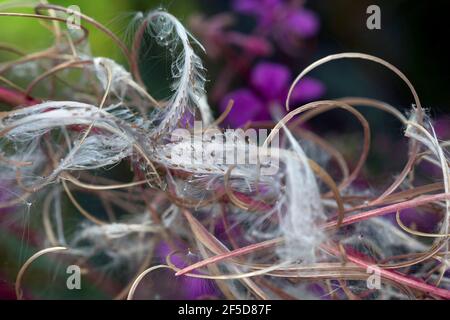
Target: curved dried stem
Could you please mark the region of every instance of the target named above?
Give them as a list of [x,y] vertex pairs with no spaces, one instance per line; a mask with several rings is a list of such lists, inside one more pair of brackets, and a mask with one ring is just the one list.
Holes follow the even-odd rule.
[[67,250],[69,249],[65,247],[50,247],[52,248],[48,248],[41,250],[33,255],[23,264],[18,273],[16,279],[15,286],[15,290],[16,296],[18,300],[22,300],[23,298],[23,294],[21,289],[22,279],[26,271],[33,262],[40,257],[49,253],[50,253]]

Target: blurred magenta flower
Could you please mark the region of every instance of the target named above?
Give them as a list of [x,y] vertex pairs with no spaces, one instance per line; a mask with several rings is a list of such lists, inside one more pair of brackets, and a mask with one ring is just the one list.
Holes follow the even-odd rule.
[[271,43],[263,36],[251,34],[246,34],[229,29],[234,23],[234,16],[227,13],[221,13],[207,18],[201,15],[195,15],[190,18],[190,25],[195,34],[201,38],[209,57],[216,59],[224,55],[230,55],[229,47],[233,46],[240,50],[241,53],[259,57],[271,55],[273,49]]
[[[438,213],[434,212],[429,212],[420,210],[416,208],[409,208],[401,211],[400,216],[402,223],[409,227],[419,231],[432,233],[437,232],[436,227],[442,219],[442,215]],[[385,216],[385,218],[392,222],[394,225],[398,225],[396,218],[396,213],[392,213]]]
[[277,0],[234,0],[232,6],[235,11],[243,14],[252,15],[257,17],[259,27],[270,27],[275,21],[276,12],[280,11],[283,7],[283,1]]
[[302,1],[288,0],[233,0],[233,9],[237,12],[255,17],[257,21],[257,29],[259,34],[270,35],[280,46],[286,53],[292,54],[294,49],[298,44],[299,40],[309,38],[315,36],[319,29],[320,24],[317,16],[313,11],[303,8]]
[[286,29],[286,31],[290,31],[294,34],[298,35],[299,37],[308,38],[316,35],[319,29],[319,22],[317,17],[314,12],[309,10],[303,9],[292,12],[289,12],[286,17],[285,23],[283,24]]
[[450,117],[448,116],[438,118],[435,122],[434,120],[434,127],[436,134],[439,139],[449,139],[450,137]]
[[[181,292],[181,298],[183,299],[194,300],[209,296],[218,296],[218,291],[215,285],[214,281],[186,276],[180,276],[179,288],[179,292],[176,293],[177,297]],[[161,241],[156,249],[156,253],[160,258],[162,263],[166,263],[166,257],[175,250],[186,251],[186,247],[180,243],[177,244],[177,248],[170,246],[166,241]],[[171,261],[177,268],[184,268],[191,264],[187,260],[183,255],[180,252],[172,254]],[[192,272],[196,274],[196,271]]]
[[[272,119],[271,112],[282,113],[284,109],[284,105],[292,79],[292,75],[289,69],[285,66],[281,64],[266,62],[262,62],[253,67],[250,77],[250,84],[251,88],[241,88],[231,92],[224,97],[220,105],[221,112],[225,111],[227,105],[230,99],[234,100],[234,104],[233,108],[224,122],[233,127],[239,127],[250,121],[263,121]],[[319,81],[309,77],[304,77],[294,89],[290,102],[292,104],[304,103],[318,98],[324,94],[325,88],[323,84]],[[270,109],[277,108],[273,110]]]
[[[191,29],[202,41],[210,58],[215,60],[224,59],[225,65],[218,73],[215,83],[210,91],[210,100],[214,103],[220,102],[228,91],[235,78],[246,78],[251,71],[255,62],[263,58],[267,59],[270,55],[276,59],[282,51],[284,58],[300,60],[299,53],[302,53],[307,45],[306,40],[316,35],[320,26],[319,19],[315,13],[303,7],[304,1],[294,0],[232,0],[231,5],[232,12],[219,13],[211,17],[207,17],[200,15],[193,16],[190,20]],[[265,103],[256,103],[257,96],[254,92],[244,91],[235,92],[240,97],[236,102],[236,107],[250,101],[254,107],[250,110],[246,110],[247,118],[253,118],[253,115],[259,114],[261,119],[269,119],[267,110],[260,115],[261,109],[265,109]],[[250,16],[255,18],[257,24],[249,31],[245,31],[233,29],[237,21],[241,20],[239,14],[244,15],[246,19]],[[281,85],[285,82],[282,78],[290,78],[289,72],[284,70],[276,71],[277,83]],[[307,78],[302,85],[317,87],[315,82],[310,85]],[[308,95],[316,89],[312,88],[301,93]],[[260,80],[263,85],[271,86],[271,84],[264,84],[264,80]],[[303,99],[310,99],[306,95]]]

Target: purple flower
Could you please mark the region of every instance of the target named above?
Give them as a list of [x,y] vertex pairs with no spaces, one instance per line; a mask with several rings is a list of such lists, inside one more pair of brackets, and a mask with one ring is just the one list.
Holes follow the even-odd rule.
[[241,33],[235,32],[228,32],[224,34],[224,39],[228,44],[232,44],[242,48],[244,52],[247,52],[256,56],[268,56],[272,51],[272,47],[269,41],[262,37],[258,36],[250,35],[246,35]]
[[317,16],[313,11],[305,9],[296,1],[270,0],[233,0],[233,9],[237,12],[255,17],[257,21],[257,26],[256,31],[261,34],[270,35],[279,45],[285,52],[290,53],[297,47],[299,39],[309,38],[317,34],[319,27],[319,20]]
[[286,66],[280,64],[264,62],[255,66],[251,74],[250,82],[254,89],[256,89],[261,96],[266,99],[273,101],[282,98],[285,93],[287,87],[291,78],[291,74],[289,70]]
[[[284,112],[280,106],[284,105],[292,78],[292,74],[286,66],[280,64],[263,62],[256,65],[253,69],[250,76],[250,82],[251,88],[242,88],[231,92],[223,98],[220,107],[222,113],[231,99],[234,100],[233,108],[226,119],[224,123],[235,127],[239,127],[250,121],[258,121],[271,120],[271,108],[278,108],[272,112]],[[316,99],[324,93],[325,89],[322,83],[312,78],[307,77],[302,79],[293,91],[290,102],[293,103],[302,103]]]
[[230,93],[224,97],[220,106],[221,112],[225,111],[227,105],[230,100],[234,101],[233,107],[231,111],[228,115],[224,122],[235,127],[239,127],[244,125],[247,121],[259,119],[263,121],[266,115],[265,105],[253,91],[246,89],[239,89]]
[[243,236],[245,230],[242,230],[242,226],[237,220],[232,217],[226,217],[226,224],[222,218],[217,220],[214,229],[214,234],[222,243],[227,244],[233,241],[241,246],[249,245],[245,240]]
[[300,103],[313,100],[319,98],[325,92],[325,88],[323,84],[319,81],[310,77],[306,77],[301,80],[292,93],[291,100],[294,103]]
[[202,39],[209,57],[216,58],[222,56],[227,49],[232,46],[238,48],[245,53],[257,56],[269,56],[272,52],[272,45],[268,39],[262,35],[246,34],[228,29],[232,26],[234,20],[232,15],[223,13],[208,18],[198,15],[191,17],[190,21],[190,25],[195,34]]
[[[212,295],[217,296],[218,292],[216,287],[214,281],[186,276],[180,276],[179,285],[177,294],[180,294],[183,299],[193,300]],[[160,258],[162,263],[166,263],[166,257],[174,251],[181,250],[177,253],[171,255],[171,262],[178,268],[185,268],[193,262],[188,262],[183,253],[181,252],[186,252],[186,248],[182,243],[177,243],[176,247],[170,246],[166,241],[161,241],[156,249],[156,253]],[[194,270],[192,273],[196,273]]]
[[282,7],[284,1],[276,0],[235,0],[233,3],[233,8],[235,11],[243,14],[256,16],[258,19],[258,23],[259,27],[268,28],[276,21],[276,14]]
[[304,38],[308,38],[316,35],[319,29],[319,22],[317,17],[314,12],[304,9],[302,10],[294,11],[288,15],[285,21],[284,26],[293,33],[294,33],[300,37]]
[[443,139],[449,139],[450,137],[450,117],[446,116],[445,116],[438,119],[434,122],[434,128],[438,138]]
[[279,0],[237,0],[233,1],[233,9],[238,12],[248,14],[261,14],[270,9],[280,5],[281,1]]
[[[409,208],[401,211],[400,216],[402,222],[407,226],[422,232],[427,232],[432,233],[437,231],[436,227],[442,219],[442,217],[439,213],[433,212],[427,212],[418,210],[414,208]],[[384,216],[389,220],[395,225],[397,225],[396,218],[396,213],[395,213]]]

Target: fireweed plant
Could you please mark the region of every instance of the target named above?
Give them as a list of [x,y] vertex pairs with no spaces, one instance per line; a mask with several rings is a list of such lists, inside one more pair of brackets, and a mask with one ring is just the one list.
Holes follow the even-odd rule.
[[[230,9],[207,18],[200,14],[193,15],[189,20],[189,26],[193,33],[205,46],[209,63],[214,66],[223,65],[217,72],[216,80],[211,84],[208,97],[210,102],[217,103],[221,112],[226,112],[230,98],[234,101],[234,107],[223,121],[224,126],[229,125],[234,128],[244,126],[249,122],[272,120],[274,114],[276,118],[283,115],[283,106],[292,78],[291,69],[299,64],[304,65],[320,26],[319,19],[314,12],[304,7],[304,1],[292,0],[230,0]],[[319,99],[325,91],[324,85],[318,80],[306,75],[291,94],[291,103],[297,104],[304,103]],[[249,25],[245,29],[240,25]]]
[[[81,14],[82,26],[78,32],[67,30],[66,23],[68,8],[43,3],[33,6],[34,13],[0,12],[2,20],[12,16],[38,20],[53,33],[54,44],[41,52],[27,53],[3,43],[0,48],[16,55],[17,59],[0,64],[0,101],[10,109],[0,113],[0,171],[2,220],[31,203],[30,217],[40,216],[42,234],[41,249],[30,257],[18,271],[15,287],[17,298],[26,298],[22,288],[27,270],[39,257],[49,254],[80,266],[86,278],[91,273],[117,271],[124,283],[123,288],[112,295],[116,299],[131,298],[144,292],[155,297],[175,283],[178,295],[185,298],[276,299],[330,298],[337,299],[450,299],[448,271],[449,206],[450,202],[448,142],[439,140],[412,84],[400,70],[382,59],[362,53],[340,53],[323,58],[304,69],[293,81],[285,100],[286,115],[269,126],[272,130],[264,141],[240,140],[236,133],[223,131],[219,126],[226,113],[214,121],[204,93],[205,72],[199,54],[203,48],[173,15],[161,10],[138,15],[134,20],[136,32],[130,49],[113,33],[94,19]],[[414,104],[407,116],[385,102],[357,97],[317,101],[294,107],[291,102],[292,91],[312,69],[340,59],[363,59],[382,65],[404,81],[412,93]],[[401,122],[409,142],[408,161],[386,190],[361,190],[352,187],[365,163],[370,147],[370,125],[355,105],[386,112]],[[361,124],[363,135],[361,153],[355,166],[350,167],[342,154],[327,141],[300,125],[313,117],[336,108],[348,113]],[[156,100],[142,82],[137,64],[143,36],[151,37],[173,58],[171,96],[164,100]],[[207,150],[219,150],[224,136],[235,142],[233,148],[246,152],[252,146],[263,152],[274,151],[276,173],[262,174],[265,163],[237,164],[190,161]],[[86,23],[100,29],[121,49],[128,63],[128,70],[111,59],[91,56]],[[204,129],[216,129],[214,138],[188,141],[172,139],[171,133],[181,128],[192,131],[193,120],[201,121]],[[440,178],[428,184],[418,184],[414,174],[417,167],[423,161],[440,170]],[[119,163],[126,165],[132,177],[130,181],[118,181],[105,174]],[[405,222],[401,212],[412,209],[413,217],[424,211],[429,218],[427,226]],[[328,160],[326,164],[311,157],[302,145],[307,140],[318,147]],[[61,203],[67,198],[82,220],[76,226]],[[102,208],[83,206],[80,195],[96,199]],[[14,72],[25,64],[33,66],[36,74]],[[172,150],[190,150],[175,161]],[[378,275],[379,286],[369,285],[369,276]],[[152,277],[163,272],[169,277]],[[40,202],[42,210],[32,210]],[[396,214],[394,221],[384,216]],[[329,168],[340,169],[334,174]]]

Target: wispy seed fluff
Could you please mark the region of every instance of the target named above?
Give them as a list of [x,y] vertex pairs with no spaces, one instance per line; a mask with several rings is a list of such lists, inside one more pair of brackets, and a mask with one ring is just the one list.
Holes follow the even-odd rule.
[[[156,109],[144,89],[134,81],[130,73],[111,59],[83,55],[83,60],[90,60],[87,70],[96,76],[100,89],[108,94],[102,106],[74,101],[49,101],[7,113],[0,121],[0,129],[8,133],[3,137],[16,145],[16,152],[29,153],[30,142],[41,140],[45,134],[53,130],[64,129],[65,153],[51,173],[44,178],[42,185],[53,182],[66,172],[110,167],[132,156],[143,158],[154,166],[174,170],[181,170],[190,177],[187,181],[168,174],[165,179],[169,189],[174,189],[178,197],[200,203],[206,196],[224,188],[251,197],[260,186],[265,186],[266,191],[260,200],[278,198],[272,208],[259,209],[258,219],[254,220],[254,214],[239,209],[237,215],[242,219],[256,222],[249,230],[269,225],[273,236],[283,236],[286,242],[277,252],[283,261],[313,262],[317,247],[325,237],[317,226],[324,218],[318,187],[306,156],[299,144],[287,130],[290,148],[281,149],[279,170],[277,174],[266,176],[260,174],[258,165],[226,164],[205,163],[196,165],[185,161],[176,160],[171,157],[172,152],[186,142],[170,142],[170,134],[178,128],[184,114],[199,111],[204,127],[220,129],[212,123],[211,110],[206,102],[204,89],[205,73],[201,60],[192,47],[194,42],[200,49],[204,49],[185,29],[175,17],[164,11],[154,11],[135,20],[158,44],[167,49],[172,58],[173,95],[163,105]],[[215,149],[215,142],[207,141],[198,146],[194,139],[184,149],[195,149],[194,154],[203,152],[202,148]],[[249,149],[249,142],[238,140],[232,147],[240,151]],[[77,132],[69,131],[72,126],[92,127],[86,136],[82,135],[87,131]],[[228,133],[222,133],[218,130],[220,138],[230,138]],[[213,208],[216,203],[209,203],[209,209]],[[257,142],[251,141],[254,147],[258,148]],[[96,232],[110,229],[101,227]],[[146,107],[135,107],[143,103]],[[258,235],[254,240],[262,239]]]

